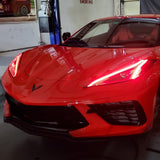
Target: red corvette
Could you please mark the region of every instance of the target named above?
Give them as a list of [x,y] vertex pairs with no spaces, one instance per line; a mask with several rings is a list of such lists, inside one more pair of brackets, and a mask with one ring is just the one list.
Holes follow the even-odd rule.
[[53,136],[67,136],[71,138],[90,138],[139,134],[147,131],[152,128],[154,117],[158,108],[160,91],[160,16],[156,15],[142,15],[140,16],[114,17],[103,19],[93,21],[85,26],[68,39],[61,45],[50,45],[38,47],[19,54],[11,63],[2,77],[1,81],[6,94],[6,98],[4,110],[5,122],[8,122],[31,134]]
[[0,15],[9,15],[22,16],[26,16],[29,12],[30,14],[31,7],[30,0],[0,0]]

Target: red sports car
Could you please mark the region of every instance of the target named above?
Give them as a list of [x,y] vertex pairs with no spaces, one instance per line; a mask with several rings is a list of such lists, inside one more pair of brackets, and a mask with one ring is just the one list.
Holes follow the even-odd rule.
[[30,0],[0,0],[0,15],[9,15],[22,16],[26,16],[29,12],[30,14],[31,6]]
[[160,15],[142,15],[138,16],[114,17],[92,21],[66,40],[62,45],[54,45],[40,46],[22,53],[15,57],[2,77],[1,81],[6,94],[6,99],[4,109],[5,122],[8,122],[31,134],[53,136],[67,136],[71,138],[90,138],[139,134],[147,131],[152,128],[154,117],[158,108],[160,92]]

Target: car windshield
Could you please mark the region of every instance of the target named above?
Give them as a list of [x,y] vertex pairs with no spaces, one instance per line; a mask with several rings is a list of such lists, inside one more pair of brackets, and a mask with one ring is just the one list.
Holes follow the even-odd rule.
[[95,21],[90,23],[84,27],[75,34],[68,40],[63,44],[64,46],[77,47],[89,47],[94,48],[92,47],[104,48],[119,47],[117,48],[126,47],[131,47],[135,48],[142,47],[152,47],[158,45],[159,45],[159,19],[135,18],[129,19],[117,19],[107,20]]

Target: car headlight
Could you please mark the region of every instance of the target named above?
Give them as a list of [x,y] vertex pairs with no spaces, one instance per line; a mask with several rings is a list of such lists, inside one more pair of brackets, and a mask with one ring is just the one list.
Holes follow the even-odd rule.
[[8,69],[12,76],[14,78],[17,74],[19,67],[22,55],[22,53],[19,54],[13,59],[8,68]]
[[148,60],[146,58],[145,60],[141,60],[136,63],[132,64],[121,69],[115,71],[111,73],[105,75],[91,82],[87,87],[97,86],[101,85],[114,83],[121,82],[128,80],[135,79],[139,76],[142,70],[142,67],[146,64]]

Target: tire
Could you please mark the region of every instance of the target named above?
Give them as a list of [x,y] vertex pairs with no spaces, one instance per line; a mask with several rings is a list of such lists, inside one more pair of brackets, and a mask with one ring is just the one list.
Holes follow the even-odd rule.
[[19,13],[21,16],[26,16],[29,12],[29,10],[27,6],[26,5],[22,5],[20,8]]
[[160,110],[160,87],[159,87],[156,100],[155,111],[155,119],[158,115]]

